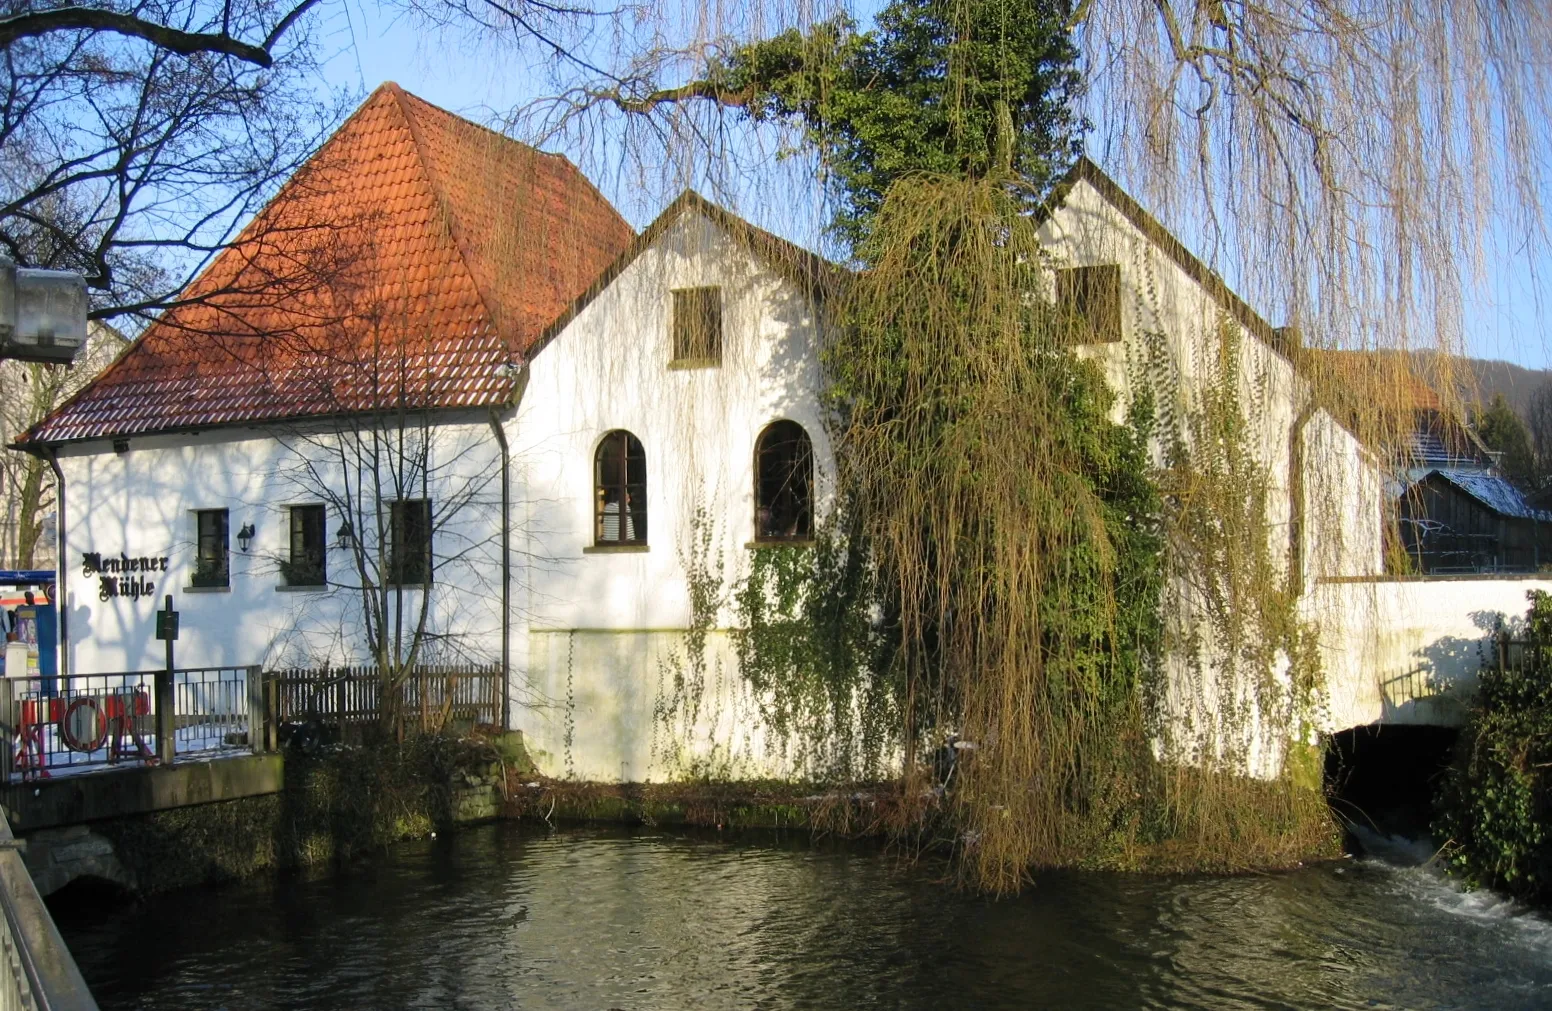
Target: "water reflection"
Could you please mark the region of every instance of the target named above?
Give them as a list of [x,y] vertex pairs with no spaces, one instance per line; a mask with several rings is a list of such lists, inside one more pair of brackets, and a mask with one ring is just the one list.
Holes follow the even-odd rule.
[[1461,895],[1424,870],[1360,863],[1273,876],[1162,878],[1084,874],[1047,875],[1029,893],[1003,902],[965,895],[868,850],[814,848],[806,840],[737,842],[651,833],[573,832],[545,837],[503,824],[398,849],[381,859],[336,875],[289,876],[169,896],[111,914],[63,912],[60,924],[103,1008],[230,1009],[440,1008],[1267,1007],[1538,1007],[1552,1005],[1552,935],[1545,921],[1486,898]]

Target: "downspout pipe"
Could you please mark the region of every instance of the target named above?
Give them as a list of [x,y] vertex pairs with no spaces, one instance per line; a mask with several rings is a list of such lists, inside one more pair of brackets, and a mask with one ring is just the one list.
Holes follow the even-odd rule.
[[500,451],[501,465],[501,603],[502,731],[511,730],[511,625],[510,484],[510,450],[497,408],[491,408],[489,414],[490,425]]
[[[501,633],[502,701],[502,730],[506,731],[512,728],[511,712],[511,514],[510,449],[502,421],[502,410],[492,406],[489,410],[489,420],[492,432],[500,451],[501,463],[501,509],[502,629]],[[512,393],[505,407],[514,411],[521,402],[529,380],[529,370],[525,364],[515,379]]]
[[45,443],[41,448],[41,455],[48,461],[56,481],[56,553],[55,606],[57,637],[56,671],[60,678],[68,677],[70,670],[68,646],[69,640],[68,629],[67,582],[69,567],[66,551],[67,539],[66,482],[58,461],[56,447]]

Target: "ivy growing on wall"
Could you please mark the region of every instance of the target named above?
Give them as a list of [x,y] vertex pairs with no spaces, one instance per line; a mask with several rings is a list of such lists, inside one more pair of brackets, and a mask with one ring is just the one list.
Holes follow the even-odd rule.
[[899,713],[903,682],[898,665],[897,631],[885,613],[874,567],[854,524],[842,512],[818,529],[813,545],[769,545],[751,550],[750,570],[734,595],[736,653],[741,673],[755,693],[763,723],[774,732],[796,766],[819,778],[842,781],[879,778],[898,757]]
[[[1155,476],[1163,497],[1168,569],[1172,585],[1170,652],[1190,666],[1189,698],[1175,698],[1169,712],[1172,729],[1159,724],[1156,736],[1177,745],[1174,759],[1237,770],[1277,771],[1291,742],[1310,738],[1325,685],[1316,628],[1299,617],[1300,554],[1282,549],[1274,535],[1273,470],[1265,444],[1268,378],[1246,374],[1246,340],[1237,323],[1220,316],[1203,358],[1194,409],[1168,413],[1159,433],[1164,463]],[[1163,335],[1146,337],[1148,365],[1140,378],[1151,389],[1178,391],[1185,383],[1157,349]],[[1300,506],[1287,502],[1288,524]]]

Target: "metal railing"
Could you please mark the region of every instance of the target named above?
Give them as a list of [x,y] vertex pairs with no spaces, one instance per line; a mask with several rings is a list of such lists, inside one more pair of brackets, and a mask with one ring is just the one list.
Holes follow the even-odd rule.
[[[341,739],[358,737],[361,728],[381,721],[385,708],[384,679],[374,666],[263,671],[257,666],[177,668],[169,680],[166,670],[0,679],[0,729],[9,743],[0,757],[0,782],[29,781],[123,765],[167,763],[179,756],[216,757],[223,753],[262,752],[279,748],[288,729],[304,728],[314,738],[322,726]],[[499,665],[422,665],[388,682],[397,695],[392,710],[399,732],[436,731],[448,726],[496,723],[501,713],[502,674]]]
[[6,820],[0,812],[0,990],[0,1011],[97,1011],[97,1005],[25,867]]
[[[158,685],[166,682],[166,671],[141,671],[86,675],[0,679],[0,723],[11,743],[3,760],[7,780],[40,778],[124,763],[156,764],[174,754],[191,755],[250,749],[250,716],[262,689],[258,667],[211,667],[174,670],[170,686],[171,712],[164,715]],[[171,751],[161,748],[165,738],[170,738]]]
[[[325,723],[338,728],[342,734],[348,726],[379,722],[383,711],[383,679],[377,667],[346,667],[279,670],[265,673],[270,686],[268,708],[278,724]],[[494,724],[499,717],[502,680],[500,665],[418,665],[398,680],[399,699],[396,711],[405,730],[435,730],[449,723]]]
[[260,667],[217,667],[180,669],[174,672],[175,752],[182,753],[234,750],[250,750],[251,716],[261,681]]

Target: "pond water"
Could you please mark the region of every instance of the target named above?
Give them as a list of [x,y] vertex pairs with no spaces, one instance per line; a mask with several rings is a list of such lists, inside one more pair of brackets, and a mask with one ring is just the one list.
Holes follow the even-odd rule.
[[1427,870],[1362,859],[1266,876],[1167,878],[1098,874],[1049,874],[1016,899],[992,900],[963,893],[872,849],[813,846],[806,840],[716,838],[649,831],[567,831],[549,835],[502,823],[401,847],[368,863],[329,875],[288,875],[174,894],[108,912],[61,908],[61,928],[104,1009],[683,1008],[1552,1008],[1552,923],[1486,896],[1461,894]]

